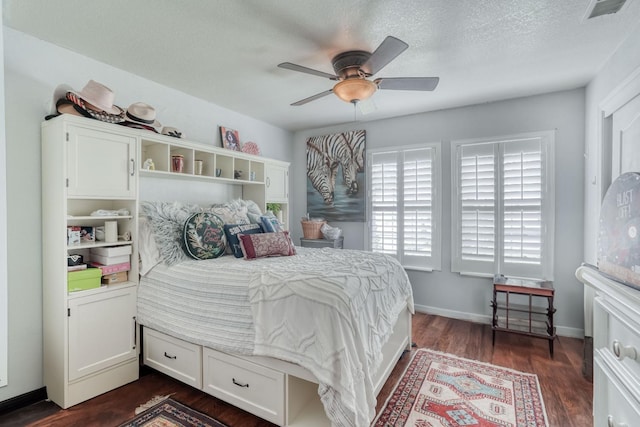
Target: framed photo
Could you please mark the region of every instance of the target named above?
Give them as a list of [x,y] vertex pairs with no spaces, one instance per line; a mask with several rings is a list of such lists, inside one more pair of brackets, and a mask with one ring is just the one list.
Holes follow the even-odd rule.
[[80,229],[80,238],[81,242],[95,242],[95,228],[90,226],[81,226]]
[[228,128],[219,126],[222,143],[224,148],[236,151],[241,151],[239,135],[238,131]]

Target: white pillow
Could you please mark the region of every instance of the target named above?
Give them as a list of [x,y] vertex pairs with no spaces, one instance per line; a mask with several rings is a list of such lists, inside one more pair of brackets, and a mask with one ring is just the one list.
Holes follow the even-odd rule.
[[191,214],[203,211],[200,207],[196,205],[179,202],[140,201],[140,215],[147,218],[148,224],[152,231],[154,239],[160,252],[162,262],[167,265],[172,265],[182,261],[190,259],[183,250],[183,238],[182,236],[184,224]]
[[139,217],[138,226],[138,250],[140,261],[140,269],[139,274],[144,276],[156,265],[161,262],[161,254],[153,235],[152,230],[146,217]]

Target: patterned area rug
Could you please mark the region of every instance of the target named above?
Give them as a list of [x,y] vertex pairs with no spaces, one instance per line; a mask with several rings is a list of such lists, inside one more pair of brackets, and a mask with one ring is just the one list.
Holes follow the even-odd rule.
[[120,427],[188,427],[194,426],[203,427],[227,427],[226,425],[206,415],[192,409],[172,399],[168,398],[155,405],[136,416],[133,420],[121,425]]
[[419,349],[374,423],[375,427],[390,426],[413,426],[418,427],[453,426],[492,426],[535,427],[548,425],[546,414],[537,376],[493,365],[425,349]]

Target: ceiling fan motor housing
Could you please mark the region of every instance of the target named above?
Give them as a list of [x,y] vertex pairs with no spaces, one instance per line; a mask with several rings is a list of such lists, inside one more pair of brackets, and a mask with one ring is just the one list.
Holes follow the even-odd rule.
[[361,70],[361,66],[365,64],[371,56],[371,53],[364,51],[347,51],[337,55],[332,59],[332,63],[335,73],[340,79],[359,78],[369,77],[371,75],[365,70]]

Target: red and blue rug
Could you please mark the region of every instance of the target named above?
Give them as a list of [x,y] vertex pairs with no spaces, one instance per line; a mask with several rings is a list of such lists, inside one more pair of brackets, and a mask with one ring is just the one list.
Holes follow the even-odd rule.
[[172,399],[167,398],[136,416],[133,420],[121,425],[120,427],[218,427],[227,427],[226,425],[204,414],[194,410]]
[[488,426],[535,427],[548,425],[546,414],[537,376],[485,363],[425,349],[417,349],[411,362],[374,423],[376,427],[405,426],[424,427],[447,426],[470,426],[483,427]]

